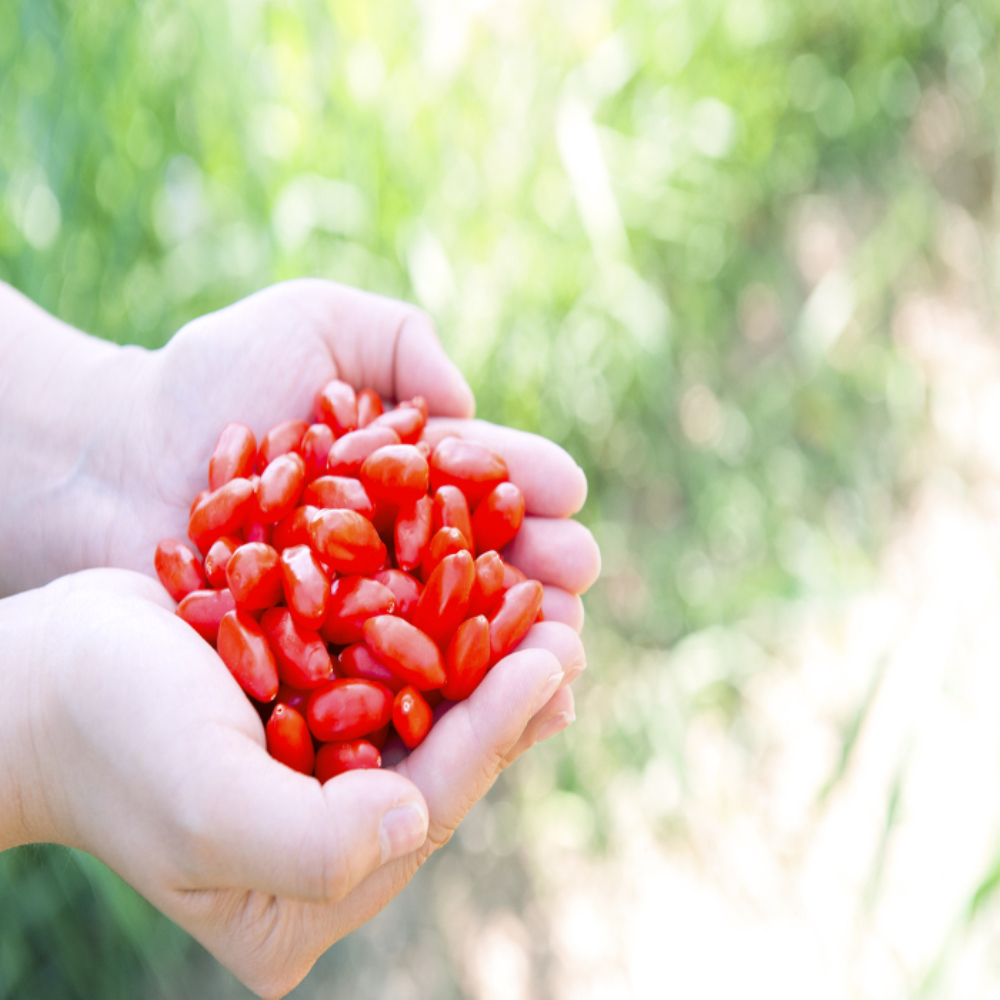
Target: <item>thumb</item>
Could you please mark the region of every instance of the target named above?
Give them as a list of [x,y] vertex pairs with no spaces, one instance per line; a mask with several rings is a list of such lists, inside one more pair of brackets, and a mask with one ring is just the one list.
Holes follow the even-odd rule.
[[315,779],[296,772],[269,757],[261,747],[253,742],[242,754],[231,755],[236,766],[214,770],[218,780],[204,794],[203,830],[199,884],[188,888],[228,888],[251,889],[279,897],[314,902],[332,902],[342,898],[365,877],[390,860],[409,854],[425,843],[429,813],[421,792],[407,779],[391,771],[363,770],[346,772],[321,785]]

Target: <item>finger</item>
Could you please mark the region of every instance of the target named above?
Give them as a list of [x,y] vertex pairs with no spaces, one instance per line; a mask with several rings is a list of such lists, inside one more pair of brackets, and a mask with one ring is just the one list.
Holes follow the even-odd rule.
[[546,649],[527,649],[512,654],[499,662],[469,698],[456,706],[439,720],[423,743],[398,765],[399,773],[409,778],[423,793],[430,812],[429,841],[437,847],[446,842],[467,812],[490,788],[533,714],[550,699],[562,680],[563,672],[556,655]]
[[263,748],[239,734],[229,733],[228,746],[219,748],[209,781],[200,783],[203,790],[185,818],[197,849],[195,884],[186,888],[226,887],[256,890],[283,898],[315,902],[331,902],[341,899],[364,878],[390,860],[410,854],[425,841],[428,822],[427,806],[419,790],[401,774],[377,770],[346,772],[322,785],[269,757]]
[[533,625],[526,636],[518,646],[517,651],[532,649],[546,649],[555,655],[563,670],[562,687],[572,683],[587,666],[585,649],[578,635],[567,625],[552,621],[544,621]]
[[429,421],[429,433],[439,438],[449,433],[480,442],[503,457],[507,465],[511,480],[520,488],[525,497],[528,513],[549,517],[568,517],[581,509],[587,497],[587,482],[584,473],[567,452],[551,441],[537,435],[480,421],[461,421],[440,419]]
[[335,360],[340,377],[358,388],[370,387],[384,397],[400,400],[423,394],[432,413],[448,416],[471,417],[475,409],[474,396],[466,381],[444,350],[432,321],[423,311],[408,303],[318,279],[290,282],[296,292],[315,300],[315,321]]
[[518,741],[505,758],[504,767],[510,766],[514,761],[533,746],[560,733],[575,721],[575,703],[572,689],[564,686],[559,689],[550,700],[529,722]]
[[570,593],[561,588],[550,585],[545,587],[542,605],[544,620],[564,623],[569,626],[577,633],[581,632],[585,619],[585,613],[583,603],[579,596]]
[[516,537],[503,551],[502,556],[532,579],[557,586],[574,594],[582,593],[589,589],[599,576],[601,565],[600,551],[590,531],[578,522],[567,519],[526,517]]

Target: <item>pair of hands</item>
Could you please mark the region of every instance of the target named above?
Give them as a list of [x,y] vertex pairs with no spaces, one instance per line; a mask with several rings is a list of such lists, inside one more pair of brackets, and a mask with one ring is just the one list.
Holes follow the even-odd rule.
[[[46,839],[85,849],[100,858],[197,939],[260,996],[281,996],[298,983],[324,949],[381,910],[453,831],[502,770],[533,744],[560,731],[574,719],[571,682],[585,666],[580,599],[599,572],[600,556],[589,532],[570,518],[587,496],[584,475],[564,451],[542,438],[470,420],[475,405],[470,389],[444,353],[429,320],[411,306],[319,281],[297,281],[274,287],[184,327],[162,351],[118,350],[101,354],[82,379],[88,398],[104,390],[84,449],[56,493],[91,499],[58,549],[39,548],[47,576],[96,565],[121,568],[80,571],[0,603],[0,654],[24,708],[0,755],[0,768],[19,807],[5,844]],[[545,587],[545,622],[534,626],[520,648],[493,669],[472,697],[444,716],[421,746],[392,770],[346,773],[322,786],[269,758],[260,719],[212,649],[172,613],[174,604],[152,575],[152,554],[160,537],[185,537],[190,500],[202,487],[217,433],[230,419],[246,422],[259,435],[283,418],[309,415],[315,390],[334,376],[397,399],[425,395],[436,425],[482,441],[503,455],[527,502],[528,518],[506,556]]]

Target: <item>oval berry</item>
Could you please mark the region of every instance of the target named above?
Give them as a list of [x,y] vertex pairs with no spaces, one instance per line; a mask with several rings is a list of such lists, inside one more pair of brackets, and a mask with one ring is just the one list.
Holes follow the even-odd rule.
[[300,450],[302,441],[309,425],[305,420],[297,419],[290,419],[280,423],[267,432],[261,442],[257,458],[257,467],[258,473],[263,472],[267,465],[280,455]]
[[257,455],[257,445],[255,437],[251,429],[242,423],[234,422],[227,425],[221,433],[209,462],[209,489],[213,492],[235,478],[247,478],[253,473]]
[[313,692],[307,704],[306,717],[310,730],[316,738],[324,742],[356,739],[378,730],[390,721],[392,714],[392,692],[382,684],[366,680],[351,678],[333,679]]
[[414,502],[427,494],[429,479],[429,468],[426,460],[414,446],[406,444],[384,446],[367,457],[361,466],[360,477],[368,494],[377,503],[397,506]]
[[381,768],[381,756],[377,747],[369,740],[359,739],[326,743],[322,745],[316,755],[314,775],[322,784],[347,770]]
[[487,672],[490,662],[490,626],[485,616],[479,615],[461,623],[453,635],[445,654],[446,683],[441,690],[442,697],[450,701],[458,701],[467,698],[478,686]]
[[525,499],[517,486],[509,481],[497,485],[476,508],[471,522],[477,551],[481,553],[492,550],[499,551],[514,538],[522,525],[525,514]]
[[232,536],[222,536],[213,543],[205,557],[204,565],[206,577],[210,586],[217,589],[227,586],[226,570],[229,560],[234,552],[242,545],[243,541]]
[[480,615],[489,615],[498,603],[504,590],[505,565],[499,555],[494,551],[482,553],[476,560],[476,576],[468,612],[469,617]]
[[306,467],[306,481],[311,482],[326,472],[329,453],[336,437],[330,427],[323,423],[314,423],[308,428],[301,442],[301,454]]
[[282,702],[275,706],[265,727],[267,748],[270,755],[287,766],[306,775],[312,775],[315,762],[315,753],[311,736],[305,720],[299,712]]
[[292,451],[274,459],[261,474],[255,491],[258,510],[262,523],[274,523],[292,512],[299,500],[305,481],[305,464],[301,456]]
[[315,409],[317,420],[329,426],[337,438],[357,428],[358,423],[357,397],[352,386],[338,379],[333,379],[320,390],[315,399]]
[[278,604],[282,597],[282,578],[279,553],[266,543],[252,542],[240,546],[233,554],[228,563],[226,573],[228,584],[238,608],[249,610],[262,610]]
[[194,509],[189,520],[188,535],[202,553],[206,553],[216,539],[223,535],[234,535],[241,530],[254,505],[254,486],[248,479],[235,478],[204,498]]
[[424,555],[420,569],[422,577],[426,582],[443,559],[460,551],[467,551],[471,550],[471,545],[460,531],[454,528],[443,528],[434,533]]
[[450,527],[455,528],[463,534],[471,547],[474,542],[472,523],[468,502],[460,489],[452,485],[443,485],[434,493],[434,530],[436,531],[443,527]]
[[280,558],[283,591],[286,603],[293,616],[303,626],[317,630],[326,617],[330,591],[330,579],[308,545],[296,545],[282,551]]
[[161,583],[175,601],[180,601],[190,593],[205,587],[206,580],[199,559],[190,548],[179,541],[170,538],[159,541],[154,556],[154,568]]
[[529,580],[515,585],[504,593],[497,607],[489,618],[490,630],[490,664],[494,665],[497,661],[508,654],[525,636],[535,621],[541,606],[543,595],[543,586],[537,581]]
[[413,750],[422,742],[429,732],[433,723],[433,715],[431,707],[418,690],[408,685],[398,692],[394,700],[392,716],[393,726],[408,749]]
[[398,677],[422,691],[441,687],[446,679],[443,660],[439,648],[430,637],[402,619],[392,616],[384,615],[369,619],[363,626],[364,642],[377,658]]
[[260,702],[271,702],[276,696],[280,684],[274,655],[260,626],[247,611],[237,609],[229,612],[223,617],[219,625],[217,645],[219,656],[246,693]]
[[337,665],[337,672],[344,677],[351,677],[379,682],[389,688],[394,694],[404,686],[404,681],[397,677],[373,654],[363,642],[358,642],[346,647],[340,654]]
[[428,579],[412,618],[412,624],[432,638],[443,650],[466,615],[476,575],[474,561],[468,551],[461,551],[443,559]]
[[308,530],[312,547],[337,573],[369,575],[382,568],[386,557],[386,548],[371,522],[357,512],[349,510],[322,510],[310,521]]
[[236,606],[231,592],[226,588],[219,590],[200,590],[191,592],[178,604],[175,614],[194,628],[207,642],[216,645],[220,623],[227,613],[234,610]]

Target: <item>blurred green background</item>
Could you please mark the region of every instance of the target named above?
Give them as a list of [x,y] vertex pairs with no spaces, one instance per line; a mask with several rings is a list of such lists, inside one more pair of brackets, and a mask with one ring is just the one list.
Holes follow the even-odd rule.
[[[554,823],[587,855],[608,849],[611,781],[660,759],[684,787],[684,732],[699,712],[714,711],[738,732],[743,692],[760,660],[735,648],[725,674],[664,704],[649,695],[647,663],[691,633],[818,599],[835,602],[870,581],[881,543],[915,473],[906,448],[925,422],[924,378],[893,340],[892,313],[900,295],[947,279],[962,254],[940,238],[941,212],[955,208],[973,220],[993,213],[998,90],[997,2],[922,0],[558,0],[144,2],[8,0],[0,6],[0,276],[70,324],[114,341],[161,346],[183,322],[281,279],[316,274],[421,303],[477,392],[480,416],[545,434],[564,445],[587,471],[592,489],[582,517],[600,540],[606,569],[587,600],[590,671],[580,686],[577,726],[514,768],[457,839],[387,914],[331,951],[295,996],[476,996],[447,937],[439,900],[460,895],[472,908],[508,907],[544,940],[543,889],[530,857],[531,830]],[[98,864],[70,852],[33,848],[0,855],[0,995],[23,997],[244,996],[228,975]],[[542,947],[533,958],[533,996],[552,996]]]

